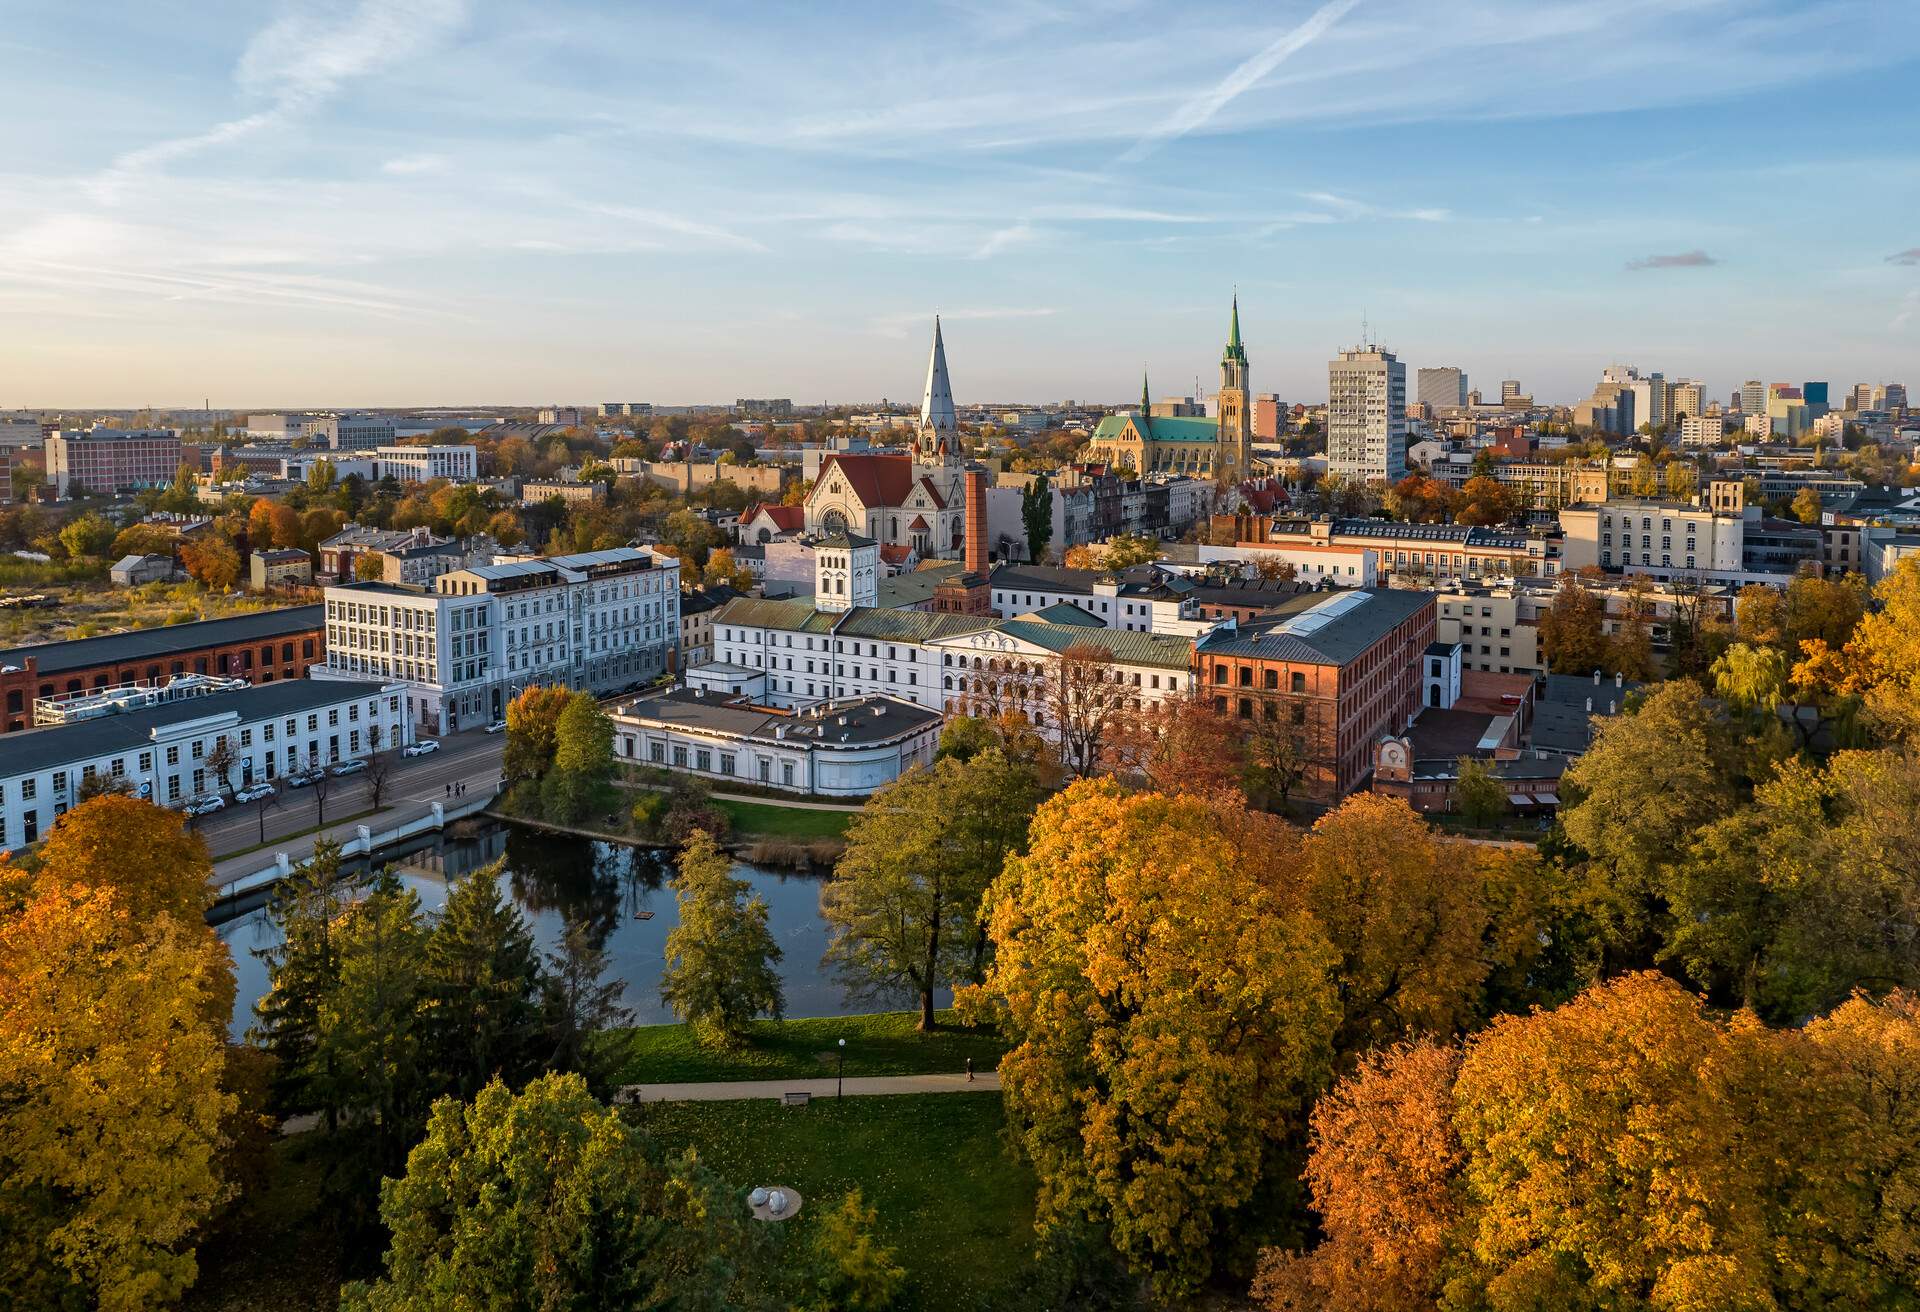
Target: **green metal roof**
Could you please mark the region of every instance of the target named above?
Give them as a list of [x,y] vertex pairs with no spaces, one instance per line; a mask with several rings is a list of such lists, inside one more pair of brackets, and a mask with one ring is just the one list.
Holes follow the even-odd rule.
[[1016,619],[999,622],[993,626],[998,631],[1057,653],[1075,646],[1092,646],[1106,649],[1116,662],[1184,670],[1189,667],[1192,642],[1184,637],[1122,630],[1042,623]]
[[1218,421],[1208,418],[1174,417],[1151,417],[1135,415],[1110,415],[1100,420],[1094,432],[1094,439],[1118,439],[1131,426],[1142,431],[1142,435],[1155,442],[1185,442],[1213,444],[1219,439]]
[[1247,360],[1242,342],[1238,317],[1237,291],[1233,298],[1230,336],[1223,357],[1223,362],[1230,360],[1245,364]]
[[908,642],[924,642],[992,627],[995,622],[991,618],[916,611],[861,607],[850,611],[837,631],[840,636]]
[[775,600],[745,597],[731,600],[714,615],[713,622],[797,632],[829,632],[840,613],[815,611],[811,597]]

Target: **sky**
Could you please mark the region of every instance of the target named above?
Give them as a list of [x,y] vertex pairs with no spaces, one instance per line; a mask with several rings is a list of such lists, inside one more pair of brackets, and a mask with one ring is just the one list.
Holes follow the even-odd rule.
[[1743,380],[1920,381],[1920,6],[1901,0],[1336,0],[1235,5],[1108,0],[655,4],[535,0],[9,0],[0,37],[9,111],[0,117],[0,407],[452,405],[728,401],[740,395],[844,402],[918,398],[934,313],[940,313],[959,402],[1131,399],[1147,370],[1156,397],[1212,389],[1236,288],[1255,391],[1324,400],[1327,358],[1367,332],[1410,367],[1457,365],[1491,395],[1511,376],[1545,401],[1579,400],[1611,361],[1703,380],[1720,399]]

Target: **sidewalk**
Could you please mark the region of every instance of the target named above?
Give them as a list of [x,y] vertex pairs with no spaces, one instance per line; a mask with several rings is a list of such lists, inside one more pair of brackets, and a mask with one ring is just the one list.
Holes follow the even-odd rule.
[[[787,1079],[640,1085],[623,1085],[616,1094],[614,1102],[719,1101],[763,1098],[782,1099],[788,1093],[805,1092],[817,1099],[831,1099],[837,1095],[834,1076]],[[872,1077],[847,1077],[844,1082],[844,1093],[851,1096],[939,1093],[1000,1093],[1000,1080],[997,1071],[981,1071],[969,1083],[963,1073]]]
[[286,851],[295,868],[311,858],[315,843],[323,837],[341,843],[358,838],[362,828],[378,831],[390,829],[431,814],[433,803],[404,801],[374,813],[336,824],[329,824],[318,832],[281,839],[269,839],[268,845],[215,861],[213,883],[218,894],[236,880],[273,864],[277,852]]

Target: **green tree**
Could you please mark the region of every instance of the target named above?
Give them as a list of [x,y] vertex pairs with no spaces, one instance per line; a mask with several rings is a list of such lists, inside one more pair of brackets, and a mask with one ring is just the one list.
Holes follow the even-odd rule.
[[619,1002],[625,986],[621,979],[607,979],[607,954],[585,921],[569,920],[563,929],[558,950],[548,954],[547,967],[541,977],[541,1020],[547,1067],[555,1071],[580,1075],[597,1097],[610,1095],[616,1062],[595,1036],[632,1022],[632,1013]]
[[87,511],[69,520],[59,531],[59,539],[71,557],[98,557],[108,550],[116,537],[116,532],[111,522],[97,512]]
[[505,858],[462,877],[449,891],[443,912],[426,940],[424,961],[427,1041],[440,1088],[460,1098],[470,1098],[495,1075],[516,1086],[539,1066],[534,1050],[539,1027],[540,972],[532,937],[518,909],[501,897],[498,885]]
[[1711,670],[1715,691],[1731,708],[1739,712],[1771,714],[1784,697],[1789,670],[1787,657],[1780,649],[1772,647],[1755,647],[1735,642],[1714,663]]
[[703,1042],[719,1046],[737,1045],[754,1017],[764,1014],[778,1020],[784,1013],[784,996],[777,966],[783,954],[768,927],[768,906],[758,895],[742,901],[752,886],[732,875],[730,858],[706,832],[697,830],[683,846],[673,883],[678,907],[678,924],[669,932],[665,946],[666,966],[661,979],[661,999],[694,1029]]
[[1509,793],[1494,775],[1488,763],[1478,757],[1464,756],[1459,759],[1455,796],[1458,810],[1470,825],[1485,828],[1505,814],[1509,808]]
[[1823,511],[1823,504],[1819,493],[1811,487],[1806,487],[1799,490],[1792,500],[1791,513],[1804,524],[1816,525],[1821,522]]
[[559,685],[535,685],[523,690],[507,706],[503,767],[504,780],[510,786],[517,782],[544,777],[553,767],[557,748],[558,719],[571,700],[569,690]]
[[1037,474],[1022,491],[1021,514],[1030,560],[1037,563],[1044,562],[1052,536],[1052,495],[1047,475],[1044,471]]
[[874,1234],[878,1212],[866,1205],[858,1188],[844,1194],[839,1204],[823,1212],[813,1223],[810,1239],[813,1272],[808,1288],[797,1303],[798,1312],[883,1312],[892,1305],[906,1279],[906,1270],[896,1262],[893,1250],[880,1244]]
[[1572,575],[1563,576],[1549,609],[1540,619],[1540,639],[1553,673],[1586,675],[1609,665],[1610,654],[1604,631],[1605,608],[1603,599]]
[[562,1308],[593,1312],[648,1308],[717,1312],[739,1306],[735,1290],[769,1274],[762,1236],[749,1232],[747,1214],[688,1156],[665,1160],[613,1112],[595,1102],[578,1076],[552,1075],[536,1079],[517,1095],[496,1080],[470,1106],[445,1098],[433,1106],[425,1137],[407,1158],[405,1174],[382,1184],[380,1215],[391,1235],[381,1279],[342,1291],[345,1312],[424,1312],[445,1308]]
[[933,1027],[934,995],[943,983],[980,976],[987,949],[983,897],[1009,855],[1020,848],[1038,796],[1031,769],[990,748],[967,760],[949,757],[924,770],[914,770],[874,795],[847,829],[847,848],[821,898],[822,913],[832,930],[827,957],[850,983],[879,993],[907,987],[919,996],[922,1029]]
[[351,885],[342,875],[340,844],[320,837],[315,843],[313,856],[273,889],[267,913],[279,941],[273,946],[253,950],[267,968],[267,988],[255,1004],[256,1022],[249,1037],[273,1057],[275,1104],[284,1112],[324,1111],[330,1128],[337,1124],[336,1083],[318,1056],[321,1034],[320,1009],[338,982],[339,961],[334,936],[335,924],[351,900]]
[[555,721],[552,768],[541,784],[541,802],[547,818],[559,823],[575,823],[590,810],[606,802],[607,784],[614,770],[612,722],[589,693],[577,691],[570,694]]

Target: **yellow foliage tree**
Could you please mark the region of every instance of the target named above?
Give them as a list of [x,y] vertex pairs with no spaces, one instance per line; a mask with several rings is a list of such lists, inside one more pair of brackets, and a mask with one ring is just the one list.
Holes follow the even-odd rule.
[[1126,793],[1106,780],[1078,782],[1039,809],[1026,856],[1011,858],[993,891],[990,932],[997,953],[981,994],[1018,1042],[999,1067],[1012,1132],[1039,1176],[1038,1223],[1043,1232],[1084,1217],[1105,1223],[1119,1253],[1167,1298],[1184,1294],[1206,1278],[1238,1217],[1327,1075],[1339,1006],[1331,976],[1337,957],[1309,916],[1274,893],[1275,868],[1288,844],[1283,826],[1210,799]]
[[112,888],[43,883],[24,908],[0,921],[0,1282],[13,1306],[61,1306],[76,1288],[102,1309],[145,1309],[177,1299],[198,1274],[189,1240],[224,1196],[219,1159],[222,1123],[238,1101],[221,1090],[225,1035],[206,1020],[224,995],[231,1006],[232,974],[224,949],[210,952],[205,927],[162,912],[145,922],[119,907]]
[[137,798],[109,792],[79,804],[58,820],[39,851],[40,876],[50,883],[112,888],[117,894],[117,906],[139,922],[165,912],[191,923],[198,923],[212,901],[212,867],[203,838],[187,829],[180,814]]

